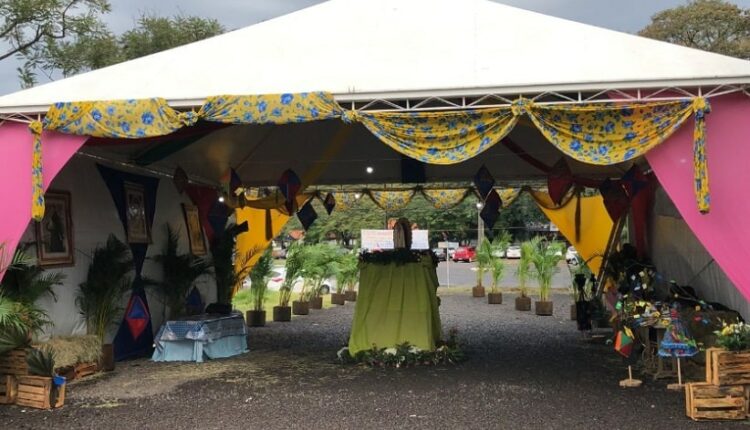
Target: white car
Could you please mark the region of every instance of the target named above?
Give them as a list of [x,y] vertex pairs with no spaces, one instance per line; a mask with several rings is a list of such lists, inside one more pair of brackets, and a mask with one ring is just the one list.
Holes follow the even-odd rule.
[[567,262],[570,264],[575,264],[578,262],[578,258],[579,256],[577,250],[572,246],[571,246],[567,248],[567,249],[565,257]]
[[[270,291],[279,291],[286,277],[286,267],[275,267],[271,273],[267,285],[267,289]],[[328,294],[335,286],[335,279],[326,279],[321,286],[321,294]],[[304,280],[299,276],[293,284],[292,290],[296,292],[300,291]],[[243,281],[243,289],[249,289],[251,286],[251,281],[249,276]]]
[[505,258],[512,259],[520,259],[521,257],[521,248],[522,247],[513,245],[508,247],[505,253]]

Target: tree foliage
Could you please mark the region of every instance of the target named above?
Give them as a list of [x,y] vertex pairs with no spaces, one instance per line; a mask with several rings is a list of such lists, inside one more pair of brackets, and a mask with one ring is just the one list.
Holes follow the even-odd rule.
[[689,4],[662,11],[652,17],[652,22],[638,33],[642,36],[690,47],[746,59],[750,59],[750,9],[743,9],[729,2],[721,0],[693,0]]

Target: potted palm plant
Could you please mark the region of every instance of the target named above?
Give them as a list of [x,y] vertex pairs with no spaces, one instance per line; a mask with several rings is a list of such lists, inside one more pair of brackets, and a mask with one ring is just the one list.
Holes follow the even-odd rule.
[[357,291],[354,289],[358,281],[359,275],[359,260],[357,254],[352,252],[344,255],[344,260],[341,268],[346,274],[345,278],[346,282],[345,300],[351,302],[355,302],[357,298]]
[[504,264],[501,258],[507,247],[510,241],[510,235],[505,231],[502,236],[498,236],[492,241],[491,246],[490,263],[488,269],[491,275],[492,285],[491,291],[487,296],[489,304],[502,304],[502,292],[499,291],[499,283],[502,278],[504,271]]
[[483,280],[485,272],[489,269],[493,258],[492,253],[492,246],[490,241],[486,238],[478,245],[476,252],[476,257],[477,261],[476,272],[477,277],[476,286],[472,288],[472,297],[485,297],[485,289],[483,285]]
[[148,284],[154,286],[164,305],[164,310],[169,309],[169,319],[173,320],[185,314],[185,305],[186,299],[196,280],[201,276],[209,273],[210,264],[205,259],[192,256],[191,254],[179,254],[178,250],[179,242],[179,234],[168,223],[165,228],[167,237],[162,254],[152,257],[161,266],[163,274],[161,281],[148,281]]
[[553,307],[554,303],[550,300],[552,277],[556,270],[558,262],[563,259],[562,248],[559,243],[550,243],[548,244],[541,244],[537,246],[532,258],[532,262],[535,276],[538,282],[539,290],[539,300],[535,302],[535,314],[543,316],[548,316],[553,314]]
[[235,247],[235,237],[241,233],[247,231],[247,222],[238,225],[232,224],[225,226],[224,230],[216,233],[216,237],[211,247],[211,252],[213,259],[213,270],[216,284],[217,296],[217,303],[221,304],[230,305],[235,291],[239,290],[252,267],[249,263],[257,253],[258,249],[253,249],[242,255],[237,253]]
[[528,295],[528,283],[531,273],[531,262],[537,245],[539,241],[538,238],[533,238],[532,240],[521,243],[521,254],[517,269],[517,274],[519,285],[519,295],[515,300],[515,309],[521,311],[529,311],[531,308],[531,299]]
[[335,248],[327,244],[316,244],[305,247],[303,266],[303,277],[309,281],[308,300],[312,309],[322,309],[322,299],[321,294],[324,281],[335,275],[336,266],[335,263],[338,252]]
[[114,354],[112,344],[105,342],[107,329],[121,317],[123,297],[131,288],[131,279],[128,275],[133,269],[133,264],[128,246],[110,234],[104,246],[99,246],[93,250],[91,263],[88,270],[86,281],[80,284],[77,292],[76,303],[87,324],[88,334],[95,334],[102,343],[102,367],[106,370],[114,370]]
[[273,308],[273,322],[287,322],[291,320],[292,309],[289,305],[291,299],[291,295],[295,284],[302,270],[301,247],[300,243],[294,243],[289,248],[287,252],[285,265],[286,273],[285,278],[279,290],[279,304]]
[[261,256],[251,270],[249,275],[251,281],[250,294],[254,309],[247,311],[247,324],[252,327],[261,327],[265,325],[266,318],[265,303],[267,296],[267,285],[269,277],[273,267],[273,260],[270,246]]

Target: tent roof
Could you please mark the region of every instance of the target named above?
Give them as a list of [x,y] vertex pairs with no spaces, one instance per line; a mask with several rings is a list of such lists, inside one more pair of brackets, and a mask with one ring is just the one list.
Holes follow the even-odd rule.
[[483,0],[334,0],[203,41],[0,97],[0,113],[43,113],[53,102],[164,97],[174,106],[199,105],[205,97],[222,94],[262,94],[321,90],[333,92],[339,101],[366,100],[397,97],[466,96],[495,93],[510,94],[551,91],[593,91],[617,89],[750,83],[750,62],[678,46],[548,16]]

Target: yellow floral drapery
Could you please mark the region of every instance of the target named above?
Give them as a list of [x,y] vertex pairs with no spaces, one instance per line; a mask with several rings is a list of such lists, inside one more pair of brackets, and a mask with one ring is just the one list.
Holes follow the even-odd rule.
[[[496,144],[512,130],[521,115],[527,115],[544,136],[559,149],[576,160],[590,164],[606,165],[620,163],[642,155],[665,140],[693,114],[695,118],[694,146],[695,190],[699,208],[703,212],[708,212],[710,203],[705,148],[705,114],[711,111],[706,99],[624,103],[574,103],[566,105],[538,105],[527,99],[518,99],[509,107],[446,111],[416,112],[355,112],[342,109],[329,92],[305,93],[246,96],[226,95],[211,97],[196,111],[181,112],[172,108],[162,99],[128,100],[58,103],[51,107],[44,120],[44,129],[67,133],[99,137],[140,138],[165,135],[201,120],[233,124],[285,124],[337,118],[350,122],[360,122],[382,141],[400,153],[430,164],[455,164],[476,156]],[[35,160],[41,160],[41,142],[35,145]],[[43,203],[34,198],[34,213],[39,213]],[[34,181],[42,180],[41,168],[34,170]]]
[[450,209],[461,203],[472,191],[472,189],[423,189],[421,191],[424,198],[436,209]]
[[393,191],[376,191],[370,190],[368,193],[375,204],[386,211],[395,211],[403,209],[410,203],[415,193],[415,190]]
[[35,221],[42,221],[45,211],[45,203],[43,177],[42,148],[41,138],[42,126],[41,122],[35,121],[30,124],[29,128],[32,134],[33,138],[32,169],[32,219]]
[[501,199],[502,203],[502,208],[507,208],[514,203],[520,194],[523,188],[496,188],[495,191],[497,191]]
[[347,192],[332,192],[336,203],[335,206],[335,210],[340,210],[344,211],[352,209],[358,202],[361,197],[361,193]]

